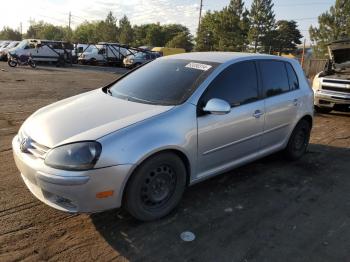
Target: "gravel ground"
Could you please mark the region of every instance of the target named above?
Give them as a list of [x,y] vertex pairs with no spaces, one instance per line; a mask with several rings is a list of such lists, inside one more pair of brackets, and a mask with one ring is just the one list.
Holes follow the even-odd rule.
[[[24,120],[38,108],[67,97],[103,86],[125,71],[96,69],[81,67],[57,69],[53,67],[39,67],[35,70],[25,67],[12,69],[4,63],[0,63],[0,249],[0,261],[36,261],[40,260],[65,261],[244,261],[350,261],[350,114],[339,112],[316,116],[309,150],[303,158],[296,162],[289,162],[276,154],[188,188],[180,205],[172,214],[156,222],[142,223],[136,221],[123,210],[116,210],[90,215],[83,214],[75,215],[64,213],[50,208],[33,197],[23,183],[14,164],[10,142]],[[192,242],[181,241],[180,234],[184,231],[192,231],[196,237]]]

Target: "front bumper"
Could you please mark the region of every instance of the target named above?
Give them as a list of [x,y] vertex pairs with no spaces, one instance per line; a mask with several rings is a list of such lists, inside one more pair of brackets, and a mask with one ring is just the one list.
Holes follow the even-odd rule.
[[[43,202],[50,206],[63,211],[72,212],[98,212],[114,208],[117,208],[121,206],[123,191],[125,185],[133,166],[131,165],[121,165],[83,171],[69,171],[54,169],[45,165],[43,159],[35,158],[33,155],[21,152],[18,140],[16,135],[12,142],[13,153],[16,165],[20,172],[23,180],[33,195]],[[102,198],[100,192],[109,192],[108,196]]]
[[320,89],[314,92],[314,103],[316,106],[325,107],[333,107],[336,105],[350,105],[350,94],[338,92],[328,91]]
[[128,60],[129,61],[123,61],[124,66],[128,68],[133,66],[134,64],[134,62],[132,62]]

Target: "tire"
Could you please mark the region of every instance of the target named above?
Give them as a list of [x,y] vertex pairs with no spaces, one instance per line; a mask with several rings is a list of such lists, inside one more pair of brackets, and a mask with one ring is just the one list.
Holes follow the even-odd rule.
[[128,183],[124,200],[124,204],[129,213],[138,220],[147,221],[158,219],[166,215],[176,207],[182,196],[186,186],[186,169],[184,163],[176,154],[170,153],[161,153],[151,157],[141,164],[135,171]]
[[89,64],[92,65],[96,66],[97,64],[97,62],[95,58],[92,58],[89,60]]
[[322,107],[315,106],[315,110],[317,113],[321,113],[325,114],[330,113],[333,109],[334,108]]
[[293,131],[289,139],[285,152],[286,157],[291,160],[296,160],[298,159],[305,153],[309,143],[310,135],[311,131],[311,127],[309,122],[305,120],[301,120],[296,126]]
[[29,64],[32,68],[36,68],[36,63],[34,61],[30,61]]
[[10,59],[9,61],[8,59],[8,65],[11,67],[16,67],[18,63],[14,60]]

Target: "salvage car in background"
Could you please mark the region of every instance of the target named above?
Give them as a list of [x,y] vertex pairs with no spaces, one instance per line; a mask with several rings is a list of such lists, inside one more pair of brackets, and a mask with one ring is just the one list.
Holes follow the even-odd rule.
[[0,47],[0,60],[4,60],[7,61],[8,52],[11,50],[13,50],[19,43],[19,41],[12,41],[5,47]]
[[96,65],[100,64],[107,65],[123,65],[123,59],[130,54],[129,50],[118,43],[112,43],[100,42],[95,45],[90,45],[85,49],[83,53],[79,55],[78,60],[79,64],[85,64]]
[[16,164],[27,187],[38,199],[55,208],[70,212],[96,212],[123,206],[137,219],[150,220],[159,218],[169,213],[179,203],[185,187],[283,149],[288,158],[294,160],[300,158],[307,149],[313,118],[313,93],[298,62],[294,60],[275,56],[238,53],[204,52],[200,53],[188,53],[159,58],[128,73],[107,86],[60,101],[38,110],[25,121],[11,143]]
[[20,42],[15,49],[9,50],[8,56],[12,54],[20,58],[23,55],[28,56],[30,55],[35,61],[46,62],[55,62],[58,64],[63,64],[66,62],[70,62],[71,56],[71,52],[74,46],[65,41],[42,40],[40,39],[25,39]]
[[155,59],[161,56],[160,55],[160,54],[156,52],[139,52],[134,55],[130,55],[125,58],[124,57],[123,63],[126,68],[131,68],[136,67],[143,64],[147,62]]
[[329,55],[330,59],[325,68],[325,70],[316,75],[313,81],[313,85],[312,85],[315,95],[315,111],[322,113],[328,113],[335,109],[346,110],[350,109],[350,39],[346,39],[344,40],[334,41],[328,45]]
[[162,47],[153,47],[151,51],[156,52],[160,54],[160,56],[165,56],[184,53],[186,52],[186,50],[182,48],[178,48]]

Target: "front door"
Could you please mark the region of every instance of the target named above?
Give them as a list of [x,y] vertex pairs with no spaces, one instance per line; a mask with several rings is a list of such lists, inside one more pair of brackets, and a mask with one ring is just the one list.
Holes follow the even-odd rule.
[[198,129],[198,178],[219,171],[228,167],[235,162],[253,155],[259,150],[260,142],[264,124],[264,101],[259,99],[259,93],[257,71],[255,62],[241,62],[229,66],[218,75],[211,83],[202,97],[199,103],[200,108],[208,101],[213,98],[218,98],[227,101],[231,106],[231,112],[225,115],[203,114],[199,114],[197,119]]

